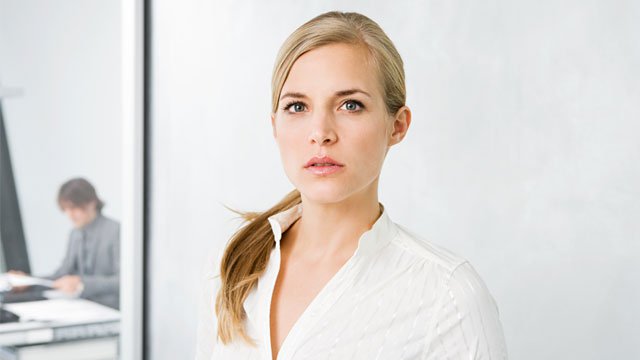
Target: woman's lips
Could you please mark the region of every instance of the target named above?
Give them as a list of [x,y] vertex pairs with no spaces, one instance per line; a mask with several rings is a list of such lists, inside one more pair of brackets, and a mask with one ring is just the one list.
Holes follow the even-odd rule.
[[305,169],[316,175],[324,176],[325,175],[329,175],[337,172],[341,170],[344,166],[344,165],[326,155],[322,156],[315,156],[310,159],[305,165]]
[[309,166],[305,168],[307,170],[313,174],[322,176],[327,175],[333,174],[337,172],[342,170],[343,166],[326,164],[327,165],[317,165]]

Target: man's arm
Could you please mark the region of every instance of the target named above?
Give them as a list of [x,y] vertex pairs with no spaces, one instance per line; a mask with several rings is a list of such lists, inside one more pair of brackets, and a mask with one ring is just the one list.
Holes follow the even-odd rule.
[[70,232],[69,239],[65,256],[62,262],[55,272],[49,275],[43,276],[41,277],[45,279],[55,280],[65,275],[76,274],[78,271],[77,262],[77,258],[79,254],[79,248],[78,237],[79,233],[75,229]]
[[[80,296],[86,298],[91,298],[105,294],[119,294],[120,274],[120,247],[119,226],[118,229],[112,233],[111,237],[110,246],[107,247],[107,252],[104,256],[109,256],[112,260],[112,268],[109,274],[85,275],[80,276],[84,288]],[[104,255],[98,254],[100,256]]]

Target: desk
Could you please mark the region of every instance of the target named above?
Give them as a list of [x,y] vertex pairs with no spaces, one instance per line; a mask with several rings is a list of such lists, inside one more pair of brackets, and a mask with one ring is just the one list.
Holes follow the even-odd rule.
[[52,299],[37,301],[5,304],[4,308],[20,316],[20,322],[0,324],[0,360],[47,360],[62,359],[67,360],[118,359],[118,341],[120,322],[120,312],[111,308],[83,299]]

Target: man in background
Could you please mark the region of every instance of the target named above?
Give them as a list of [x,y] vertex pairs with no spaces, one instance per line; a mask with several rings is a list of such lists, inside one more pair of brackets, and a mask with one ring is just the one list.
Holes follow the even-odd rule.
[[70,233],[65,257],[56,271],[52,274],[43,278],[54,280],[53,287],[67,294],[75,295],[119,310],[119,285],[120,263],[119,259],[120,245],[120,226],[118,222],[103,215],[102,210],[104,203],[99,199],[93,186],[85,178],[74,178],[66,182],[60,187],[57,200],[60,208],[72,222],[74,227]]

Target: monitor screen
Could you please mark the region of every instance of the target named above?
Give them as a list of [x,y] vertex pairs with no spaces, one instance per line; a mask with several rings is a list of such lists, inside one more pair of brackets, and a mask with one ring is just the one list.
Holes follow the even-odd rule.
[[23,227],[11,160],[8,135],[6,130],[2,104],[2,99],[0,96],[0,244],[0,269],[3,272],[9,269],[19,270],[30,273],[30,269]]

